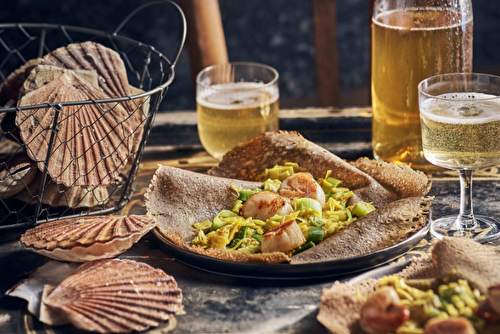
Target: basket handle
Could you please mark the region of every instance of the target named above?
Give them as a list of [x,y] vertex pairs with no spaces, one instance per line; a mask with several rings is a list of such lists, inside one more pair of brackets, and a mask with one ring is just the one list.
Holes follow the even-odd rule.
[[172,63],[172,69],[177,62],[182,50],[185,43],[187,32],[187,28],[186,19],[184,14],[181,8],[177,4],[170,0],[158,0],[156,1],[152,1],[141,6],[137,8],[128,15],[118,26],[112,34],[115,37],[118,33],[129,20],[139,12],[145,8],[153,5],[162,4],[168,4],[173,6],[178,11],[181,18],[182,26],[183,30],[182,31],[181,41],[178,50]]

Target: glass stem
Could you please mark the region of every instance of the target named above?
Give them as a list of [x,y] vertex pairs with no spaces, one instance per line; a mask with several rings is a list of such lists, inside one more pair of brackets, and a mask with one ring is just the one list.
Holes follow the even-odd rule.
[[461,189],[460,196],[460,212],[458,217],[456,221],[457,227],[464,229],[469,229],[474,228],[477,223],[474,217],[472,201],[472,176],[473,170],[469,170],[459,169],[458,172],[460,180],[460,185]]

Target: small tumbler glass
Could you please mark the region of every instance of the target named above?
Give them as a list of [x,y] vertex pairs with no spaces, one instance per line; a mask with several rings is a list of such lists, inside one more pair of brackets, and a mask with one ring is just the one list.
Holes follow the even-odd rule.
[[278,80],[279,76],[277,71],[273,68],[265,65],[247,62],[236,62],[232,63],[215,65],[202,70],[197,77],[197,91],[196,95],[198,120],[198,132],[202,145],[210,155],[220,160],[224,154],[240,143],[253,138],[264,132],[278,130],[279,97]]

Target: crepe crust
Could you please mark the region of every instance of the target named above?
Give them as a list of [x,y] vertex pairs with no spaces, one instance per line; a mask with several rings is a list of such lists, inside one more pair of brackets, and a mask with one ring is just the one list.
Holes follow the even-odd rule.
[[234,251],[229,251],[225,249],[211,248],[205,249],[198,246],[193,246],[189,243],[183,240],[179,233],[164,232],[163,234],[170,240],[179,246],[199,254],[216,258],[222,260],[226,260],[240,262],[250,262],[273,263],[279,263],[288,262],[290,258],[285,254],[281,252],[263,253],[250,254]]
[[431,182],[429,182],[427,176],[423,173],[412,169],[406,165],[399,166],[393,163],[380,162],[366,158],[361,158],[351,163],[351,164],[360,170],[371,176],[385,188],[395,192],[401,198],[420,196],[425,196],[429,191],[431,187]]
[[[309,141],[296,132],[278,131],[264,133],[251,140],[245,142],[237,146],[225,155],[219,165],[208,171],[209,175],[245,180],[257,180],[259,175],[263,173],[266,169],[287,162],[293,162],[298,163],[302,170],[309,172],[317,179],[324,177],[328,170],[332,170],[331,176],[343,181],[344,185],[355,193],[354,202],[361,201],[373,202],[374,206],[382,206],[401,198],[419,196],[423,196],[430,190],[430,184],[425,174],[414,171],[410,168],[401,168],[393,164],[388,164],[363,170],[358,169],[356,164],[352,165],[336,156],[320,146]],[[395,179],[391,182],[389,173],[397,171]],[[378,183],[375,177],[379,178],[383,183]],[[366,163],[359,163],[360,166],[366,166]],[[383,172],[387,168],[391,171]]]
[[159,165],[158,169],[152,179],[145,196],[148,214],[156,220],[157,225],[164,234],[177,232],[184,241],[189,242],[194,238],[195,234],[192,224],[214,218],[220,211],[230,208],[238,196],[235,191],[231,190],[231,185],[235,185],[243,189],[253,189],[260,188],[264,185],[259,182],[250,182],[211,177],[207,175],[188,171],[176,168]]
[[455,238],[448,238],[445,243],[441,242],[435,244],[432,253],[432,260],[439,270],[440,277],[454,269],[458,272],[460,276],[468,281],[483,293],[487,292],[488,287],[500,284],[500,256],[494,249],[483,246],[472,240]]
[[[396,244],[423,227],[427,222],[427,215],[431,200],[422,198],[429,190],[430,184],[425,175],[414,171],[410,167],[402,168],[392,164],[373,164],[369,161],[359,160],[359,165],[372,168],[365,168],[373,177],[317,145],[307,140],[295,132],[278,131],[265,133],[238,146],[226,154],[220,164],[209,171],[207,175],[187,171],[161,165],[154,175],[145,197],[148,214],[156,220],[158,229],[168,238],[181,247],[188,248],[197,253],[234,261],[255,261],[272,263],[289,261],[293,264],[321,262],[360,255]],[[236,192],[230,188],[232,184],[244,189],[262,188],[263,182],[250,182],[256,180],[265,169],[288,161],[295,162],[305,171],[309,172],[316,178],[324,177],[328,170],[332,170],[332,176],[342,180],[345,186],[354,191],[354,201],[364,200],[378,206],[378,210],[351,224],[337,236],[332,236],[314,248],[290,258],[284,254],[237,254],[223,250],[192,247],[190,242],[197,236],[192,224],[214,218],[220,211],[229,209],[237,198]],[[388,173],[384,172],[384,167],[396,173],[396,181],[390,181]],[[374,177],[380,179],[380,184]]]
[[264,185],[259,182],[249,182],[215,177],[160,165],[153,178],[148,190],[145,195],[148,214],[156,220],[156,225],[165,236],[179,246],[197,253],[220,259],[243,262],[263,262],[270,263],[287,262],[290,258],[282,253],[254,254],[248,254],[220,249],[204,249],[198,246],[192,246],[191,242],[196,236],[195,230],[192,225],[197,222],[201,222],[207,219],[212,219],[221,211],[230,207],[237,198],[236,192],[230,188],[232,184],[243,189],[253,189],[260,188]]
[[[336,281],[331,288],[324,288],[320,300],[320,309],[317,318],[320,322],[332,332],[336,334],[363,334],[358,324],[359,316],[361,308],[364,304],[365,298],[357,298],[356,292],[360,296],[368,296],[372,294],[378,285],[378,280],[371,278],[364,281],[357,282],[353,284],[343,283]],[[410,278],[420,278],[437,277],[438,272],[433,263],[430,257],[413,259],[410,265],[401,271],[399,277]]]
[[427,223],[431,198],[424,199],[420,197],[413,197],[399,200],[389,204],[358,219],[349,224],[346,228],[341,230],[318,245],[291,258],[291,264],[299,264],[315,262],[322,262],[358,256],[364,254],[388,247],[404,240],[410,235],[419,230]]
[[324,288],[320,300],[320,309],[317,318],[320,322],[332,332],[336,334],[342,334],[361,333],[360,329],[358,325],[359,313],[364,302],[364,299],[356,297],[357,292],[363,296],[371,295],[379,282],[373,278],[368,280],[351,285],[336,281],[331,288]]
[[[309,141],[297,132],[278,131],[265,133],[239,145],[224,155],[223,159],[219,164],[208,171],[209,175],[245,180],[257,180],[259,176],[264,173],[265,169],[287,162],[297,162],[303,170],[310,172],[316,178],[323,177],[329,169],[338,169],[338,175],[345,175],[345,180],[344,184],[351,189],[357,189],[368,185],[369,181],[365,175],[346,163],[346,162],[320,146]],[[325,165],[325,161],[329,161],[329,166]]]
[[[431,248],[432,257],[414,258],[409,266],[402,270],[398,275],[403,278],[413,279],[430,278],[440,278],[452,269],[456,269],[461,276],[467,279],[472,275],[487,276],[491,273],[496,273],[497,280],[491,280],[483,284],[494,284],[498,282],[500,269],[500,255],[490,248],[466,239],[454,238],[444,238]],[[325,327],[335,334],[362,334],[358,324],[360,311],[366,297],[370,296],[375,290],[378,280],[369,279],[354,284],[335,282],[332,287],[323,289],[319,312],[317,318]],[[364,296],[365,298],[356,297],[356,291],[360,291],[358,295]]]

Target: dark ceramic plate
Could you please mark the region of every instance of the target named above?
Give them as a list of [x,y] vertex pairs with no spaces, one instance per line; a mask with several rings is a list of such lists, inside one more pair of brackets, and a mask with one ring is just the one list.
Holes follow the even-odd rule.
[[379,266],[391,261],[405,254],[419,243],[425,236],[429,229],[430,216],[429,221],[426,226],[405,240],[395,245],[363,255],[345,259],[316,263],[293,265],[287,263],[277,264],[256,263],[248,262],[237,262],[218,259],[196,253],[178,246],[165,237],[157,227],[153,231],[154,235],[158,238],[160,247],[174,256],[178,261],[195,268],[214,273],[239,277],[247,277],[265,279],[299,279],[328,277],[348,274],[361,271]]

